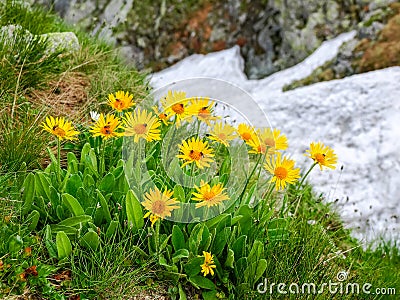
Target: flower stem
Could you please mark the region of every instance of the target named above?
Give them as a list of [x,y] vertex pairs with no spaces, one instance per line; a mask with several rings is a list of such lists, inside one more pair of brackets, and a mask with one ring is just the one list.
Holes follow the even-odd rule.
[[57,138],[57,153],[58,173],[57,171],[58,175],[58,180],[60,184],[61,182],[61,152],[60,154],[61,143],[59,138]]
[[256,163],[249,176],[247,177],[246,182],[240,195],[239,198],[242,204],[242,198],[245,192],[249,182],[255,171],[261,159],[261,157],[260,155]]
[[297,187],[296,192],[297,202],[294,214],[294,216],[296,215],[300,204],[301,197],[298,195],[297,194],[298,192],[305,180],[308,176],[312,170],[318,163],[319,162],[315,162],[309,169],[305,175],[303,177],[301,181]]

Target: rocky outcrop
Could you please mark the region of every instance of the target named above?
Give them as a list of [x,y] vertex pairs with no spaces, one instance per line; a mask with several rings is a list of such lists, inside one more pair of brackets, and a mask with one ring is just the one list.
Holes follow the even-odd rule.
[[251,78],[260,78],[291,66],[301,61],[320,45],[323,41],[355,28],[364,22],[371,22],[380,15],[391,0],[333,0],[321,1],[317,0],[299,1],[273,0],[230,0],[226,1],[216,0],[186,1],[146,0],[133,2],[133,0],[96,0],[74,1],[58,0],[31,0],[37,2],[46,3],[53,2],[56,10],[72,23],[79,24],[94,33],[97,33],[118,45],[128,60],[140,68],[149,67],[156,71],[175,63],[186,56],[196,53],[207,53],[229,48],[238,44],[245,61],[245,72]]

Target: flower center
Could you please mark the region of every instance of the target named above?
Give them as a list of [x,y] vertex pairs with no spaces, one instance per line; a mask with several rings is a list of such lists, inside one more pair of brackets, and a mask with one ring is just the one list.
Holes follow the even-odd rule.
[[147,124],[139,124],[135,125],[133,129],[135,132],[135,133],[139,135],[142,134],[146,133],[147,128]]
[[214,192],[212,191],[208,191],[204,193],[203,196],[204,200],[207,201],[211,200],[212,199],[216,196]]
[[181,103],[177,103],[179,104],[175,104],[172,106],[172,110],[177,114],[183,114],[185,110],[184,109],[184,105]]
[[319,153],[315,154],[314,158],[318,163],[323,164],[324,164],[325,160],[325,154],[324,154]]
[[112,133],[112,131],[109,125],[104,126],[101,130],[100,130],[102,134],[107,135],[113,134]]
[[165,120],[167,117],[167,115],[165,113],[161,113],[160,115],[159,113],[159,117],[161,120]]
[[241,134],[242,139],[246,141],[250,140],[251,138],[251,134],[249,132],[245,132]]
[[200,160],[203,156],[204,154],[201,152],[194,150],[190,150],[189,156],[192,160],[196,160],[196,161]]
[[115,101],[114,105],[116,109],[120,109],[124,108],[124,104],[121,100],[117,98]]
[[158,215],[160,215],[164,213],[166,208],[165,202],[160,200],[156,200],[152,205],[152,213]]
[[264,141],[265,145],[269,147],[275,147],[275,143],[274,139],[270,138],[266,138]]
[[209,112],[208,107],[204,107],[199,110],[198,115],[200,118],[204,118],[205,119],[209,117],[210,115],[210,110]]
[[258,153],[265,153],[266,147],[265,145],[259,145],[257,148]]
[[62,137],[64,137],[66,135],[65,131],[61,128],[57,126],[59,125],[55,125],[53,128],[53,131],[55,135]]
[[277,178],[281,179],[281,180],[286,178],[288,173],[287,169],[283,167],[277,167],[275,170],[274,174]]
[[226,134],[222,133],[219,133],[218,136],[221,140],[225,140],[226,138]]

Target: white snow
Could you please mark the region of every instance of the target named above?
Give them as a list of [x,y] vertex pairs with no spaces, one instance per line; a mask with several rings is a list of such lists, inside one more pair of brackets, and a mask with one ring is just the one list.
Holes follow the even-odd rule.
[[[282,71],[260,80],[248,80],[244,72],[244,63],[238,47],[206,55],[193,55],[173,66],[151,76],[151,83],[154,88],[159,88],[172,82],[195,77],[211,77],[231,82],[250,94],[265,112],[271,122],[272,127],[281,129],[288,137],[290,146],[288,150],[304,168],[311,163],[303,154],[311,141],[321,141],[333,147],[339,158],[338,168],[334,171],[314,169],[309,179],[317,191],[323,193],[327,201],[336,201],[336,207],[347,227],[353,228],[353,236],[369,244],[379,238],[400,242],[400,76],[400,66],[357,75],[342,79],[317,84],[287,92],[282,92],[282,87],[294,80],[306,77],[317,67],[334,58],[341,44],[354,37],[354,31],[325,42],[308,58],[294,67]],[[262,114],[246,112],[253,124],[261,123]],[[242,103],[239,97],[232,97],[245,111],[247,105]],[[249,109],[254,110],[254,106],[248,105]]]

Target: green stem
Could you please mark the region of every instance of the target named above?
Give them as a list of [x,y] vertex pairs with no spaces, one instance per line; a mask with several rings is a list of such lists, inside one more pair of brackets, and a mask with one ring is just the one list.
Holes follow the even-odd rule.
[[260,155],[253,169],[248,177],[247,176],[246,182],[242,191],[239,197],[239,198],[242,203],[242,198],[246,190],[248,184],[256,169],[261,159],[261,157]]
[[297,202],[294,214],[295,217],[299,208],[301,197],[297,195],[298,192],[305,180],[312,170],[318,163],[319,162],[315,162],[309,169],[305,175],[304,175],[297,188],[296,191]]
[[106,142],[107,141],[103,140],[101,142],[101,153],[100,170],[101,175],[102,177],[105,171],[105,148]]
[[57,154],[58,170],[58,179],[61,184],[61,155],[60,151],[61,153],[60,147],[61,149],[61,143],[59,138],[57,138]]

